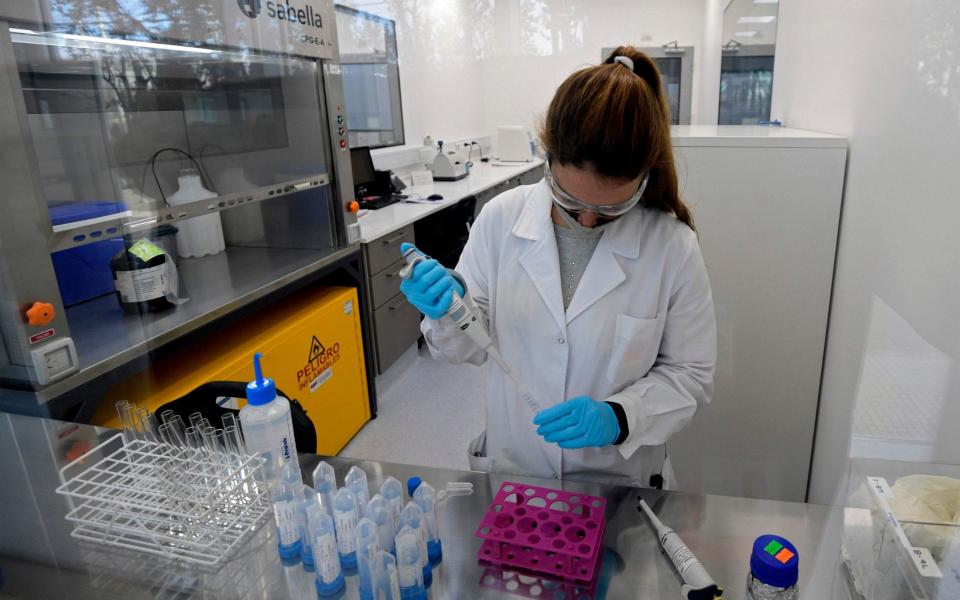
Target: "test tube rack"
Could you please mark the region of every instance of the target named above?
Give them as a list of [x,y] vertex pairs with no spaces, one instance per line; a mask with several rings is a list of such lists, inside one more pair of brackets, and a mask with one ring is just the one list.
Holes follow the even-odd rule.
[[474,535],[483,539],[477,556],[483,562],[523,569],[566,580],[589,582],[594,578],[602,553],[602,544],[606,523],[605,519],[606,499],[599,497],[504,481]]
[[144,552],[199,565],[216,565],[228,558],[266,522],[271,506],[268,492],[259,475],[264,460],[257,454],[210,450],[136,438],[120,432],[64,466],[60,472],[62,484],[55,490],[66,497],[72,508],[65,517],[74,524],[71,536],[85,541]]

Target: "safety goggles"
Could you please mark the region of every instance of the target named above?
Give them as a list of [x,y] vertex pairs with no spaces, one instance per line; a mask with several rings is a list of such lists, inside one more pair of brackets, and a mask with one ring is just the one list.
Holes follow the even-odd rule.
[[561,208],[573,213],[578,213],[587,211],[608,217],[617,217],[626,213],[637,205],[641,199],[647,185],[649,175],[644,177],[635,193],[628,199],[620,203],[608,205],[597,205],[584,202],[574,197],[561,188],[556,181],[548,164],[545,170],[545,180],[552,194],[554,200]]

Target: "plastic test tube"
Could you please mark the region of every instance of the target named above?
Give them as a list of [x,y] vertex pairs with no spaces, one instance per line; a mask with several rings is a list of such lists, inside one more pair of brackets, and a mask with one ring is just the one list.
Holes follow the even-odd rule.
[[362,600],[374,600],[374,583],[373,571],[377,553],[381,550],[379,542],[377,525],[371,519],[364,517],[359,520],[355,529],[355,535],[357,562],[359,578],[359,595]]
[[395,552],[395,546],[394,539],[396,532],[393,527],[389,504],[381,494],[376,494],[370,500],[367,505],[366,512],[367,517],[376,523],[378,530],[378,535],[381,549],[392,553]]
[[301,557],[304,567],[309,570],[313,569],[314,563],[310,541],[309,532],[308,516],[309,512],[313,506],[319,506],[316,493],[310,486],[302,485],[300,498],[298,502],[298,522],[300,529],[302,545],[301,550]]
[[356,500],[350,490],[344,487],[338,490],[334,499],[334,520],[341,563],[344,569],[355,569],[357,565],[354,532],[358,519]]
[[374,564],[374,593],[376,600],[401,600],[396,560],[392,554],[381,549],[377,554]]
[[437,501],[435,489],[424,481],[415,491],[413,501],[420,507],[423,512],[424,516],[425,531],[427,535],[427,547],[428,557],[431,563],[435,565],[442,560],[442,547],[439,535],[436,510]]
[[389,506],[392,523],[392,527],[395,532],[399,530],[399,519],[404,503],[403,487],[400,481],[392,476],[388,476],[381,485],[380,492],[383,497],[387,500]]
[[422,600],[427,598],[421,563],[421,538],[419,533],[408,526],[403,526],[396,537],[398,581],[402,600]]
[[369,501],[369,489],[367,475],[362,469],[352,465],[344,479],[344,483],[350,490],[356,498],[358,510],[358,517],[363,517],[365,512],[366,506]]
[[420,537],[420,545],[422,552],[422,560],[421,565],[423,572],[424,587],[429,588],[432,583],[432,566],[428,557],[427,542],[427,536],[423,511],[418,505],[411,501],[407,503],[402,512],[400,518],[400,528],[408,527],[415,531]]
[[281,478],[273,498],[273,503],[276,523],[278,531],[278,552],[281,559],[286,560],[300,559],[302,545],[297,510],[301,488],[299,475],[292,463],[287,463],[284,467]]
[[313,479],[313,486],[317,493],[320,505],[329,514],[333,517],[333,500],[337,490],[334,467],[321,460],[314,470],[312,475]]
[[344,578],[336,538],[335,528],[332,517],[321,509],[318,504],[310,508],[308,515],[308,524],[310,535],[310,541],[316,573],[316,591],[321,598],[338,594],[344,587]]

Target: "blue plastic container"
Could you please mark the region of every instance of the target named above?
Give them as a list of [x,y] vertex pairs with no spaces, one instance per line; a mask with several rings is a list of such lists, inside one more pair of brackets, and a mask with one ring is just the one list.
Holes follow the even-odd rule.
[[[110,266],[111,258],[124,249],[124,241],[120,236],[74,248],[52,253],[51,256],[60,291],[63,304],[69,306],[97,297],[114,292],[114,284]],[[92,201],[63,204],[50,207],[50,216],[53,225],[60,225],[104,216],[127,210],[125,204],[118,202]]]

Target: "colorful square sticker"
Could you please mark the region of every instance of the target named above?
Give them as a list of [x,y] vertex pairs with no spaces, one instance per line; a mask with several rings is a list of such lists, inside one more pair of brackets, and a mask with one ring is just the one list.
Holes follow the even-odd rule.
[[788,549],[783,547],[774,557],[783,564],[786,564],[796,555]]
[[774,556],[783,548],[782,544],[775,540],[771,540],[764,549],[769,555]]

